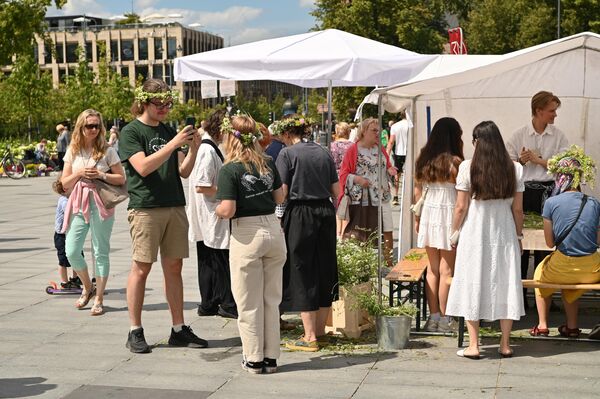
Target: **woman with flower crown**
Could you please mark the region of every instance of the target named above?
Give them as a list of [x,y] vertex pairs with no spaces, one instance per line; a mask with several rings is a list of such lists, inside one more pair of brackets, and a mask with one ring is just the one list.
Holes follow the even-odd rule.
[[238,324],[243,350],[242,368],[253,374],[276,372],[280,349],[279,310],[282,294],[282,272],[286,257],[285,240],[279,223],[274,213],[276,204],[282,203],[284,198],[280,176],[271,158],[265,155],[259,143],[261,135],[256,122],[249,116],[224,117],[221,130],[224,134],[224,148],[227,153],[225,163],[219,172],[216,198],[220,202],[216,209],[217,216],[231,220],[230,252],[229,256],[232,290],[238,311]]
[[[544,234],[546,243],[549,248],[557,246],[556,250],[545,258],[537,267],[534,274],[534,279],[545,283],[568,284],[591,284],[600,282],[600,255],[597,251],[600,243],[600,202],[595,198],[581,193],[581,184],[585,183],[593,187],[595,176],[595,162],[574,144],[569,150],[555,156],[548,161],[548,171],[555,174],[553,196],[547,199],[543,207]],[[558,331],[561,336],[575,338],[582,332],[578,327],[578,309],[579,297],[586,291],[582,290],[561,290],[566,317],[566,323],[558,327]],[[548,314],[554,289],[535,289],[535,296],[539,319],[539,323],[530,330],[531,336],[549,336]]]
[[335,210],[331,200],[337,197],[339,189],[338,178],[333,159],[328,151],[316,143],[302,140],[310,135],[310,122],[303,117],[295,115],[281,121],[279,128],[289,134],[293,144],[281,150],[277,160],[277,167],[282,179],[284,193],[289,201],[283,219],[283,223],[288,251],[289,277],[286,293],[282,306],[284,310],[300,311],[305,335],[294,342],[287,342],[288,349],[311,352],[319,349],[317,342],[321,337],[325,338],[325,326],[332,302],[337,295],[338,280],[336,250],[336,227]]

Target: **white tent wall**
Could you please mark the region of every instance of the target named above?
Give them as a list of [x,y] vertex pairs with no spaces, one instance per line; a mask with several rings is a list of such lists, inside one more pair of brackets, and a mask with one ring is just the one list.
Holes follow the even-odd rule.
[[[429,94],[420,95],[413,98],[412,114],[414,126],[412,152],[408,154],[407,163],[413,164],[420,149],[427,141],[427,106],[430,111],[431,127],[440,117],[451,116],[458,120],[463,130],[464,151],[467,159],[472,156],[471,132],[480,121],[491,120],[497,123],[506,142],[514,131],[531,120],[530,102],[532,95],[541,90],[548,90],[557,95],[562,102],[555,125],[564,132],[570,144],[578,144],[600,164],[600,53],[597,48],[580,47],[566,50],[524,66],[473,82],[445,88]],[[411,212],[403,212],[401,223],[401,234],[400,253],[406,252],[416,241]],[[413,174],[412,168],[407,165],[402,208],[407,210],[412,200]],[[411,85],[391,90],[384,95],[384,102],[396,103],[410,101],[401,91],[411,91]],[[585,189],[596,196],[600,196],[600,182],[593,190]],[[400,96],[394,96],[395,90]]]

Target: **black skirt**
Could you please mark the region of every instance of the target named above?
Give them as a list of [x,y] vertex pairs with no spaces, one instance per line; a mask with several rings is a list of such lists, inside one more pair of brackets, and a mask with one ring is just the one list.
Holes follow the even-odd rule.
[[332,303],[338,297],[338,279],[336,249],[336,228],[335,209],[329,200],[313,200],[309,201],[290,201],[283,218],[283,225],[285,234],[288,258],[284,268],[283,296],[282,311],[315,311],[322,307],[330,307]]

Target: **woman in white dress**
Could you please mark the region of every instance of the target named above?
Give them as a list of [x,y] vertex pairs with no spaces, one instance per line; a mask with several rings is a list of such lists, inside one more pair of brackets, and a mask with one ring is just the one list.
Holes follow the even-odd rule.
[[451,232],[453,212],[456,200],[456,192],[455,185],[458,166],[464,159],[463,151],[462,130],[458,122],[452,118],[446,117],[438,120],[435,124],[426,145],[422,148],[415,165],[415,174],[416,182],[414,191],[415,201],[419,199],[427,189],[423,209],[420,217],[415,216],[415,228],[418,235],[418,247],[426,249],[429,261],[426,278],[426,294],[430,315],[424,326],[425,331],[434,332],[449,332],[452,328],[450,321],[446,314],[446,305],[449,287],[446,281],[448,277],[452,276],[455,258],[455,251],[451,246],[449,240]]
[[465,317],[469,335],[469,347],[458,351],[457,355],[473,359],[480,359],[478,336],[480,319],[500,320],[502,334],[498,351],[502,357],[511,357],[513,353],[509,341],[513,321],[525,315],[520,270],[521,243],[523,222],[522,195],[524,188],[521,165],[510,159],[498,128],[493,121],[485,121],[476,126],[473,132],[473,143],[475,147],[473,159],[460,163],[456,184],[457,200],[453,220],[453,243],[460,230],[454,278],[451,286],[446,310],[448,315]]

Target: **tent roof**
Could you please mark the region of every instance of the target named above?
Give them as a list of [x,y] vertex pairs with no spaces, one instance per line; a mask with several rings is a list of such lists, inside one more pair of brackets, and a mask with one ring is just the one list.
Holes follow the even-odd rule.
[[489,78],[522,67],[526,66],[555,55],[579,49],[584,49],[600,52],[600,35],[588,31],[503,55],[443,55],[429,65],[420,73],[410,80],[385,88],[376,89],[373,93],[384,95],[384,103],[393,104],[393,98],[411,98],[421,95],[438,92],[446,89]]
[[271,80],[287,82],[305,87],[326,87],[330,79],[333,86],[365,86],[388,85],[410,79],[438,56],[432,55],[423,55],[338,30],[330,29],[325,30],[261,41],[175,58],[175,79],[179,81],[215,80]]

